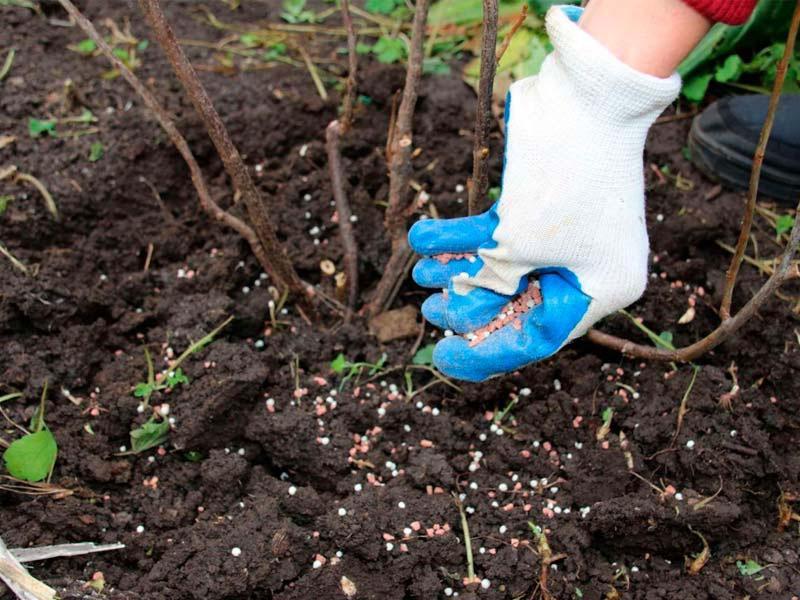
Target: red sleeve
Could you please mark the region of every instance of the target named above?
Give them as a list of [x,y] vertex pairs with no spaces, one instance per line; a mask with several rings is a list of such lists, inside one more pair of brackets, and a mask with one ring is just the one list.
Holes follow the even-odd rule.
[[732,25],[737,25],[742,24],[747,21],[755,6],[757,0],[685,0],[685,2],[709,19],[716,22],[721,22]]

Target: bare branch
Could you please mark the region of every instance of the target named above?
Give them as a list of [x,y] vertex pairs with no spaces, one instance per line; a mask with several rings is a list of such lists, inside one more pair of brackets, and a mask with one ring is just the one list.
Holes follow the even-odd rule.
[[259,262],[266,271],[271,270],[271,262],[267,256],[257,235],[247,224],[224,210],[212,199],[201,170],[186,141],[168,114],[155,97],[126,65],[113,54],[111,49],[89,20],[68,0],[59,0],[60,3],[86,35],[94,41],[102,53],[114,66],[142,99],[144,103],[154,116],[188,166],[192,182],[197,192],[201,208],[215,219],[221,221],[235,230],[247,241]]
[[403,279],[407,273],[413,255],[406,238],[407,216],[410,204],[409,184],[412,167],[411,156],[413,145],[413,119],[424,57],[423,46],[429,4],[429,0],[417,0],[412,28],[412,35],[404,88],[395,124],[392,133],[390,159],[390,185],[388,205],[385,216],[385,226],[392,242],[392,252],[369,306],[369,314],[373,316],[388,308],[398,291]]
[[349,321],[358,297],[358,249],[355,241],[351,219],[351,209],[344,189],[343,172],[340,149],[340,138],[344,125],[335,119],[328,126],[326,130],[326,144],[332,191],[336,205],[338,217],[338,224],[343,250],[343,258],[347,277],[348,303],[349,310],[346,314],[345,321]]
[[357,40],[350,11],[349,0],[342,0],[341,8],[342,18],[347,34],[348,64],[348,75],[345,96],[343,103],[343,115],[341,121],[341,133],[346,134],[349,130],[352,123],[354,104],[356,99],[357,89],[357,81],[358,59],[356,49]]
[[276,235],[274,225],[261,196],[252,179],[241,157],[193,67],[184,53],[162,11],[159,0],[139,0],[140,8],[191,101],[203,121],[229,176],[240,193],[250,221],[268,259],[267,271],[276,284],[286,287],[304,309],[313,312],[308,288],[301,281]]
[[727,272],[725,286],[720,310],[720,314],[723,320],[729,319],[733,293],[738,273],[750,235],[757,196],[762,166],[767,146],[773,125],[776,111],[787,70],[789,60],[793,56],[795,41],[800,23],[800,0],[798,0],[791,23],[783,55],[777,67],[773,89],[770,99],[767,113],[754,156],[753,161],[744,217],[734,255]]
[[626,355],[645,359],[680,362],[689,362],[711,350],[734,335],[758,310],[784,282],[797,276],[797,271],[792,265],[792,261],[800,246],[800,218],[793,225],[789,240],[781,257],[779,265],[768,279],[737,314],[721,322],[717,328],[704,338],[689,346],[673,350],[667,350],[639,344],[593,329],[588,332],[587,338],[595,343],[621,352]]
[[492,94],[497,62],[496,50],[498,19],[498,0],[483,0],[483,19],[479,82],[477,94],[477,102],[473,146],[473,174],[469,183],[468,198],[468,215],[475,214],[477,200],[486,196],[488,189],[489,136],[491,131],[492,117]]
[[508,48],[514,35],[526,20],[528,15],[528,4],[523,4],[521,11],[512,24],[511,28],[498,49],[496,55],[496,60],[498,64]]
[[771,94],[769,106],[754,159],[746,210],[735,254],[728,271],[721,309],[722,323],[704,338],[688,346],[674,350],[667,350],[643,345],[593,329],[588,332],[587,338],[596,344],[616,350],[633,357],[656,360],[686,362],[696,359],[731,337],[746,323],[785,281],[798,276],[797,268],[792,269],[792,261],[800,246],[800,219],[796,220],[778,266],[762,286],[736,315],[730,316],[730,305],[737,274],[749,237],[765,150],[774,120],[775,111],[782,88],[788,56],[791,56],[800,23],[800,0],[797,1],[786,43],[786,52],[781,60]]

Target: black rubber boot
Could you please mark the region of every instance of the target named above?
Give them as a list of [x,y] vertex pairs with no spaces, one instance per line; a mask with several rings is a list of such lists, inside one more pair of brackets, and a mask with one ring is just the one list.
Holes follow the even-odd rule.
[[[753,157],[769,103],[769,97],[765,95],[744,95],[726,97],[710,105],[694,119],[689,136],[689,144],[692,160],[701,170],[712,178],[736,189],[748,189]],[[800,201],[800,94],[783,94],[780,100],[761,173],[759,193],[793,207]]]

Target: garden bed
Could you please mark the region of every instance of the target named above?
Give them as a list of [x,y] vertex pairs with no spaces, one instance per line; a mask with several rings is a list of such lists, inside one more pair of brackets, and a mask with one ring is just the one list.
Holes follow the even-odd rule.
[[[125,543],[124,551],[37,563],[31,573],[75,599],[91,592],[82,584],[101,571],[109,598],[302,599],[345,598],[351,581],[358,597],[387,600],[448,598],[525,599],[539,596],[540,560],[531,523],[543,529],[554,554],[547,587],[554,598],[791,598],[800,591],[797,523],[778,532],[779,498],[800,494],[800,325],[789,301],[775,297],[739,334],[691,367],[633,361],[579,340],[552,359],[482,385],[437,385],[410,393],[402,369],[420,346],[414,338],[380,345],[361,320],[310,327],[290,303],[270,317],[268,282],[245,243],[200,211],[183,161],[121,78],[105,80],[102,58],[88,58],[65,49],[85,36],[52,20],[66,18],[47,4],[45,18],[18,8],[0,8],[5,45],[18,51],[11,71],[1,85],[0,130],[18,138],[0,151],[0,166],[12,164],[45,182],[61,213],[55,222],[33,188],[12,186],[2,193],[16,196],[0,218],[0,241],[36,274],[25,276],[0,257],[0,392],[14,388],[26,396],[3,406],[16,422],[27,423],[49,381],[47,423],[60,444],[53,482],[73,492],[64,498],[27,496],[0,490],[0,534],[10,547],[88,541]],[[284,64],[237,74],[200,70],[203,81],[266,198],[282,238],[302,278],[335,295],[335,282],[319,269],[326,258],[342,268],[324,146],[325,127],[336,115],[335,97],[324,103],[306,69]],[[676,120],[652,128],[646,163],[669,167],[668,177],[647,170],[653,277],[646,296],[629,310],[657,332],[670,331],[678,344],[698,339],[719,322],[715,313],[729,256],[716,242],[735,243],[743,195],[714,189],[682,155],[690,120]],[[375,284],[388,254],[382,206],[388,192],[384,148],[393,92],[402,87],[403,68],[364,61],[360,104],[343,155],[365,288]],[[414,176],[441,214],[465,215],[475,93],[456,76],[428,76],[423,81],[416,118]],[[216,341],[183,364],[190,382],[152,400],[175,420],[168,444],[131,456],[129,432],[148,418],[131,392],[147,371],[143,343],[150,347],[160,370],[170,349],[177,354],[233,314]],[[155,43],[142,50],[137,72],[175,116],[203,169],[214,197],[226,204],[232,192],[217,155]],[[92,110],[98,134],[67,138],[28,135],[28,118]],[[192,2],[167,2],[168,15],[181,38],[216,41],[222,34],[201,19]],[[211,6],[225,22],[279,21],[279,2],[243,2],[237,11]],[[128,16],[138,38],[149,32],[127,2],[84,2],[84,10],[96,23]],[[342,382],[329,363],[341,353],[351,362],[378,363],[385,352],[385,373]],[[468,587],[460,513],[451,493],[463,494],[479,584]],[[745,265],[737,303],[762,283],[762,274]],[[310,41],[317,57],[345,62],[327,37]],[[419,305],[426,293],[407,281],[395,305]],[[642,336],[622,315],[609,318],[604,328],[627,336]],[[211,49],[193,45],[186,50],[196,65],[218,65]],[[766,226],[759,233],[761,256],[779,253]],[[691,576],[688,563],[709,544],[710,560]],[[502,137],[493,137],[493,181],[498,179]],[[425,369],[409,376],[415,391],[434,380]],[[677,324],[693,298],[697,315],[687,324]],[[89,161],[92,142],[101,141],[100,160]],[[680,173],[692,189],[679,189],[670,175]],[[681,399],[689,408],[675,437]],[[422,347],[441,335],[427,329]]]

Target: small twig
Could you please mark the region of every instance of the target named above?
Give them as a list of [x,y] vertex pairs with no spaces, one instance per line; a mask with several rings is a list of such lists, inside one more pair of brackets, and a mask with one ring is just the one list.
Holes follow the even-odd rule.
[[513,37],[526,20],[528,15],[528,4],[523,4],[520,14],[516,17],[504,39],[496,53],[496,62],[499,64],[503,56],[511,43]]
[[406,225],[409,202],[409,182],[412,168],[411,159],[413,144],[413,118],[422,71],[425,29],[429,5],[429,0],[417,0],[412,28],[412,34],[404,88],[394,128],[392,133],[389,168],[390,172],[390,185],[388,205],[385,216],[385,227],[392,242],[392,251],[368,308],[369,315],[374,316],[387,309],[395,297],[409,268],[413,255],[406,238]]
[[358,58],[356,48],[357,44],[357,40],[350,11],[349,0],[342,0],[341,5],[342,18],[347,34],[348,64],[348,75],[346,83],[346,90],[343,102],[342,125],[342,134],[346,134],[349,130],[352,124],[354,106],[357,93],[357,82]]
[[146,257],[144,265],[143,270],[146,274],[149,271],[154,251],[154,245],[152,242],[148,244]]
[[2,81],[9,72],[12,66],[15,57],[16,49],[12,47],[8,51],[2,67],[0,67],[0,81]]
[[302,45],[298,45],[297,48],[303,59],[306,67],[311,77],[317,91],[323,101],[328,101],[328,95],[324,85],[319,75],[319,73],[315,65],[307,51]]
[[778,104],[786,75],[789,60],[793,56],[795,41],[800,25],[800,0],[798,0],[793,15],[783,55],[777,66],[774,83],[765,120],[760,135],[753,160],[744,216],[735,252],[727,272],[722,301],[720,308],[720,315],[724,321],[731,318],[730,311],[733,293],[738,273],[750,234],[759,186],[761,172],[767,146],[772,129]]
[[32,175],[27,173],[20,173],[14,165],[4,168],[0,174],[0,180],[13,176],[14,182],[27,182],[34,186],[44,199],[46,207],[56,221],[60,220],[57,206],[51,194],[40,180]]
[[7,258],[11,262],[13,266],[27,275],[29,272],[27,267],[20,261],[0,242],[0,253]]
[[343,259],[347,278],[348,300],[348,311],[345,316],[345,321],[349,322],[358,298],[358,248],[355,240],[351,218],[352,214],[347,196],[344,189],[344,181],[340,147],[340,135],[345,126],[335,119],[328,126],[326,130],[326,145],[332,190],[338,215],[338,225],[343,251]]
[[[140,0],[139,5],[146,19],[196,110],[203,121],[229,176],[240,193],[254,232],[262,248],[259,257],[267,264],[262,264],[277,285],[285,286],[295,297],[298,303],[306,312],[316,313],[306,286],[300,279],[277,236],[274,225],[261,195],[222,121],[212,103],[196,72],[180,46],[162,11],[159,0]],[[64,4],[71,4],[70,0],[59,0]],[[72,12],[77,13],[73,5]]]
[[693,365],[692,370],[692,375],[689,383],[680,402],[677,419],[676,430],[672,440],[672,446],[674,446],[679,436],[683,421],[688,409],[688,399],[695,383],[700,367]]
[[476,114],[473,143],[473,171],[468,190],[468,215],[474,215],[478,199],[483,199],[487,194],[488,182],[489,135],[491,131],[492,117],[492,94],[497,62],[496,46],[497,40],[498,8],[498,0],[483,0],[483,13],[479,84],[478,83]]
[[687,112],[670,115],[663,116],[656,119],[654,125],[664,124],[677,121],[685,120],[693,117],[697,115],[699,111],[696,108]]

